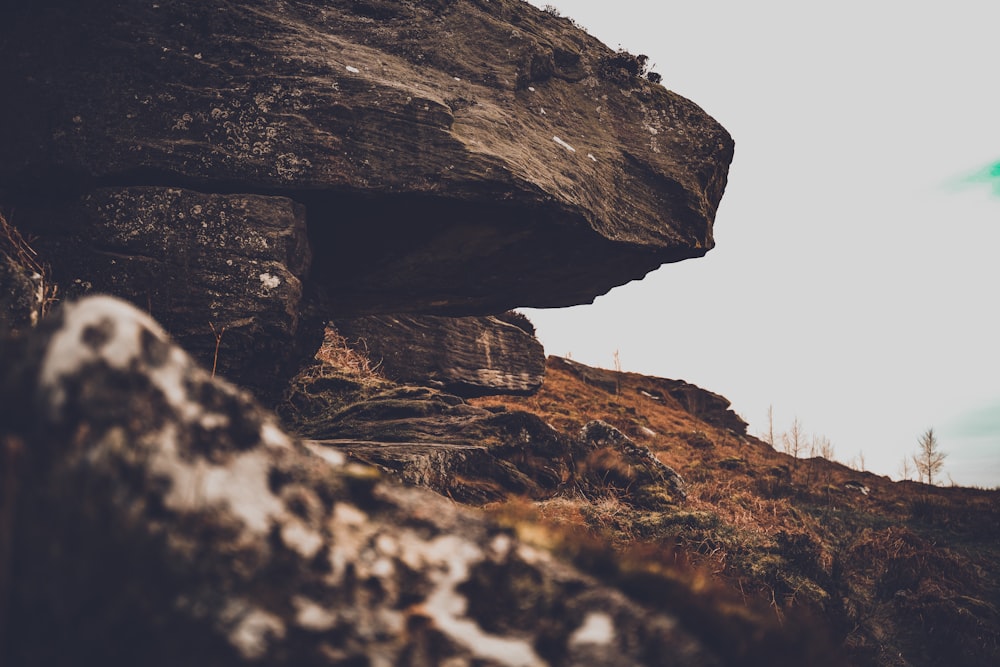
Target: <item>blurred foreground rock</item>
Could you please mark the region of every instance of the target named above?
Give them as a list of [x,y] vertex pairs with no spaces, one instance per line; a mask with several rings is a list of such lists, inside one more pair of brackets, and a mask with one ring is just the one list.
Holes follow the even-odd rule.
[[[281,432],[273,415],[259,408],[248,395],[197,367],[148,316],[116,299],[97,297],[69,304],[28,336],[4,340],[0,353],[0,421],[3,425],[0,590],[8,601],[3,622],[3,664],[31,665],[570,665],[753,664],[764,657],[775,664],[798,664],[805,654],[762,621],[721,607],[709,615],[674,578],[639,572],[635,577],[606,559],[592,573],[621,585],[621,589],[602,583],[484,516],[427,491],[381,481],[373,469],[353,464],[336,448],[307,446]],[[649,597],[650,589],[673,594]]]

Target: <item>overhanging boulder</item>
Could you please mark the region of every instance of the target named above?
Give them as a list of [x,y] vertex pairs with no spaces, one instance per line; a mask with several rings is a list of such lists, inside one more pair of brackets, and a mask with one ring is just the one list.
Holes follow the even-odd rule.
[[460,315],[495,313],[516,306],[561,306],[586,302],[667,262],[700,256],[713,246],[712,225],[734,148],[728,133],[693,103],[617,66],[614,52],[570,23],[519,1],[347,2],[225,3],[215,0],[127,3],[99,0],[86,3],[43,3],[7,12],[0,24],[0,88],[18,93],[0,107],[0,205],[16,203],[21,210],[104,187],[182,187],[207,193],[285,195],[306,206],[317,299],[331,315],[414,312]]

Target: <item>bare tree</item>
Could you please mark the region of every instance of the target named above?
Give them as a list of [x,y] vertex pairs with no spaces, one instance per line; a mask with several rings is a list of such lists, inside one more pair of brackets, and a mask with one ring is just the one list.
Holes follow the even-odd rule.
[[899,471],[901,480],[910,480],[912,472],[910,465],[910,456],[904,456],[901,463]]
[[947,454],[941,451],[936,437],[933,428],[929,428],[918,440],[918,451],[913,457],[913,461],[916,467],[919,479],[929,484],[933,484],[934,477],[941,469]]
[[800,421],[796,416],[789,431],[782,435],[783,451],[790,455],[797,461],[805,450],[806,444],[805,434]]
[[810,447],[810,456],[814,457],[819,456],[829,461],[833,461],[835,456],[834,448],[829,438],[823,435],[813,435]]
[[766,442],[773,448],[775,445],[775,439],[773,417],[773,405],[769,405],[767,413],[768,425],[768,429],[763,435]]
[[622,369],[619,350],[617,348],[613,354],[613,363],[616,376],[616,395],[621,395],[621,375]]

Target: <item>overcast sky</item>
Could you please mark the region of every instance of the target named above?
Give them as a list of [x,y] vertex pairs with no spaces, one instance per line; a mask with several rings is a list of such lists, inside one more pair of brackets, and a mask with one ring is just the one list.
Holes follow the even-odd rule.
[[686,380],[728,397],[755,435],[765,429],[768,406],[773,404],[776,430],[785,430],[797,416],[807,432],[829,437],[840,461],[849,462],[863,452],[867,470],[895,477],[923,431],[934,426],[947,457],[942,481],[993,487],[1000,485],[1000,117],[996,41],[1000,5],[994,0],[924,3],[878,0],[813,3],[769,0],[735,1],[555,0],[549,3],[610,46],[648,55],[665,86],[693,100],[723,124],[735,138],[736,153],[715,225],[716,248],[704,258],[669,265],[588,305],[556,310],[526,310],[548,352],[609,368],[618,349],[624,370]]

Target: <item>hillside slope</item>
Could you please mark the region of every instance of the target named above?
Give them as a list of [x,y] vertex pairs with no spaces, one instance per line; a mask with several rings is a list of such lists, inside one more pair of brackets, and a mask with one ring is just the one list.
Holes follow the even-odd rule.
[[828,626],[853,665],[1000,664],[1000,507],[997,492],[894,481],[817,457],[796,460],[749,435],[725,399],[682,382],[590,368],[565,359],[550,356],[545,383],[534,397],[479,398],[472,403],[493,409],[522,410],[536,414],[561,431],[576,431],[595,418],[611,423],[685,478],[688,498],[657,511],[636,507],[629,499],[628,470],[609,468],[608,494],[601,499],[568,493],[537,503],[537,513],[543,520],[573,529],[585,527],[625,552],[651,543],[661,549],[676,545],[676,554],[737,591],[748,604],[765,602],[780,620],[811,614]]

